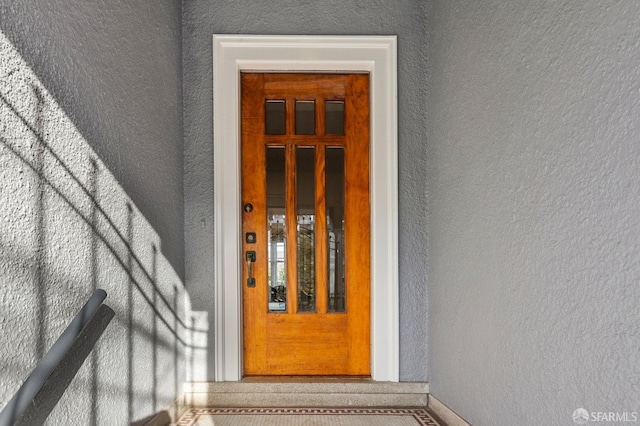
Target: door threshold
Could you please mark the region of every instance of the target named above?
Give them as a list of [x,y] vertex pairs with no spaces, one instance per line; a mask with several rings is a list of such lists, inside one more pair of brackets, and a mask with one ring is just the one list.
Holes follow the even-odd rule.
[[245,376],[239,381],[242,383],[366,383],[373,382],[372,378],[369,376]]

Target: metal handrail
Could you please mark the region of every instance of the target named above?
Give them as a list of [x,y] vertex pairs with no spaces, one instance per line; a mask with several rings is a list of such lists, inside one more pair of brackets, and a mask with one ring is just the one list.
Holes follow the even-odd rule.
[[0,426],[13,426],[17,420],[21,417],[38,394],[48,379],[64,358],[83,329],[95,315],[107,295],[104,290],[98,289],[92,295],[46,354],[38,363],[33,371],[25,381],[0,414]]

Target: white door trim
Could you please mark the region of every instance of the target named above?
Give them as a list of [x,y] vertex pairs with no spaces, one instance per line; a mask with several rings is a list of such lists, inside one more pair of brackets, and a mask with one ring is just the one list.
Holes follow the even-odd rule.
[[397,143],[397,52],[395,36],[285,36],[213,35],[214,182],[215,236],[214,248],[215,276],[214,286],[215,308],[214,335],[215,381],[239,381],[242,376],[242,336],[241,259],[240,122],[240,71],[267,71],[369,72],[371,77],[371,294],[371,368],[373,380],[398,382],[399,377],[398,214]]

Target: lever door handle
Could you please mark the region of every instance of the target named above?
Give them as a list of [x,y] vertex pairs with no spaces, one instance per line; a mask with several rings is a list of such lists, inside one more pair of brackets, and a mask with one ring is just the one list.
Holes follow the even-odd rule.
[[256,287],[256,281],[254,277],[253,278],[252,268],[252,264],[255,263],[256,259],[256,252],[254,251],[247,251],[245,257],[247,264],[247,287],[252,288]]

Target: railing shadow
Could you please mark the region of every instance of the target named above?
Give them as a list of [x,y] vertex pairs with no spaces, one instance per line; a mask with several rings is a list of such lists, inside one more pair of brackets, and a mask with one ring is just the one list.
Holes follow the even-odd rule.
[[[3,120],[12,115],[16,118],[0,124],[0,132],[6,124],[25,130],[17,141],[0,133],[0,154],[12,157],[33,177],[36,214],[34,218],[35,250],[31,249],[33,273],[30,277],[34,287],[35,343],[36,355],[39,359],[44,352],[51,313],[56,296],[52,295],[50,285],[52,281],[51,259],[46,258],[50,250],[49,233],[55,233],[48,222],[52,207],[47,204],[53,198],[60,200],[69,208],[65,222],[82,224],[83,233],[86,225],[91,234],[86,243],[90,248],[89,283],[82,282],[80,291],[98,287],[105,253],[117,264],[124,275],[124,295],[109,319],[118,314],[126,333],[123,341],[127,359],[123,364],[122,384],[126,386],[123,410],[129,423],[138,424],[141,420],[133,420],[139,413],[158,412],[172,392],[176,398],[180,393],[180,370],[185,367],[184,353],[187,349],[207,351],[202,347],[192,348],[188,341],[192,333],[191,328],[182,317],[179,296],[185,290],[174,285],[169,289],[165,281],[159,282],[159,251],[154,243],[133,242],[139,236],[133,206],[123,195],[126,223],[120,229],[116,223],[123,214],[101,199],[100,186],[100,171],[105,169],[95,158],[87,158],[88,166],[77,166],[75,157],[67,164],[67,148],[60,149],[48,133],[47,120],[64,120],[58,110],[47,110],[50,98],[44,89],[28,80],[19,86],[18,91],[33,91],[36,109],[34,119],[31,112],[21,112],[20,103],[14,105],[12,92],[0,93]],[[90,393],[90,417],[87,421],[97,424],[99,417],[99,394],[107,384],[102,383],[99,369],[101,348],[96,348],[91,357],[87,383],[83,381],[81,387]],[[133,370],[142,368],[148,375],[151,389],[139,390],[140,373]],[[37,404],[44,409],[53,401],[57,402],[62,396],[62,392],[57,398],[50,396]],[[141,355],[146,357],[146,364],[139,362]],[[107,313],[101,307],[101,315],[106,319]],[[64,250],[74,251],[74,247],[64,247]],[[115,181],[109,178],[108,184],[113,186]],[[170,363],[174,374],[167,370]],[[88,173],[77,173],[84,168]],[[38,417],[29,417],[35,423]],[[57,174],[51,175],[54,167]],[[7,247],[15,251],[16,246]]]
[[[33,135],[39,143],[77,185],[80,190],[90,199],[94,209],[91,216],[95,217],[97,213],[108,223],[110,230],[114,232],[121,243],[125,245],[132,264],[128,265],[127,261],[121,257],[115,248],[97,228],[94,222],[81,211],[59,188],[45,176],[41,168],[40,159],[34,165],[17,150],[4,138],[0,138],[1,142],[17,157],[37,174],[42,182],[55,192],[70,206],[85,223],[91,227],[95,235],[107,246],[123,268],[135,265],[141,271],[149,282],[155,284],[156,280],[152,272],[148,271],[141,260],[134,252],[131,241],[120,230],[95,197],[95,189],[88,188],[50,147],[41,135],[1,92],[0,99]],[[188,328],[185,323],[173,309],[170,303],[162,293],[158,292],[159,299],[172,316],[176,318],[181,327]],[[146,296],[148,304],[154,305],[153,300]],[[97,163],[92,159],[92,166],[97,171]],[[39,106],[39,112],[44,107]],[[127,205],[130,212],[133,210]],[[152,250],[157,251],[154,245]],[[135,283],[139,285],[136,279]]]

